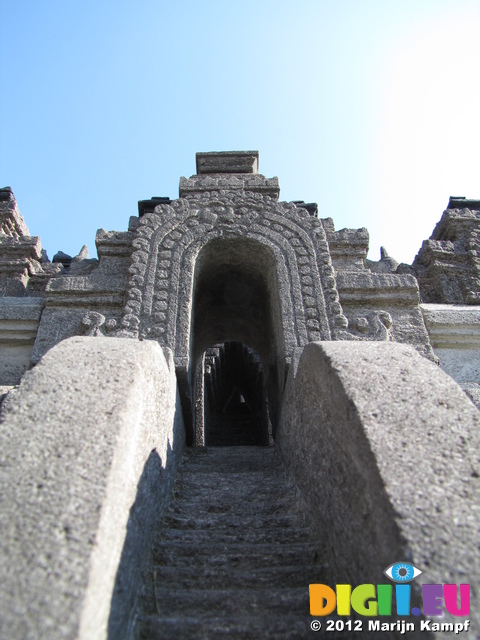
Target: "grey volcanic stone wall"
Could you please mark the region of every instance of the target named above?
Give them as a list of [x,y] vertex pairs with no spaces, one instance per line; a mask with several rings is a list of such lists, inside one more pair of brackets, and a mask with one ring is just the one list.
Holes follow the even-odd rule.
[[95,336],[110,335],[117,327],[122,312],[133,238],[133,232],[109,232],[99,229],[96,236],[98,259],[90,259],[81,255],[73,259],[67,273],[63,268],[59,277],[51,278],[44,289],[45,309],[43,313],[32,355],[32,362],[36,363],[50,348],[62,340],[77,335]]
[[[207,193],[156,207],[155,212],[143,215],[135,235],[125,308],[118,335],[155,339],[173,350],[180,384],[186,421],[191,420],[195,368],[202,352],[218,343],[233,340],[249,345],[261,355],[265,371],[270,372],[265,383],[274,387],[271,397],[280,397],[287,366],[294,348],[313,339],[332,339],[346,322],[342,314],[322,223],[302,209],[286,203],[277,203],[269,197],[257,193],[231,194]],[[271,405],[274,412],[277,400]]]
[[382,577],[383,570],[396,561],[411,561],[424,572],[417,582],[436,583],[472,584],[472,622],[480,632],[480,612],[474,598],[480,585],[480,556],[478,552],[478,532],[480,528],[480,414],[450,377],[407,345],[380,343],[330,343],[311,343],[304,348],[295,376],[292,368],[289,376],[277,441],[290,472],[299,486],[319,538],[328,550],[331,579],[338,583],[377,583]]
[[20,640],[44,638],[93,640],[107,637],[107,625],[112,638],[128,637],[129,619],[140,582],[141,573],[149,556],[153,531],[161,517],[184,442],[184,431],[180,411],[176,411],[176,380],[171,356],[168,364],[160,347],[153,342],[100,338],[77,337],[64,341],[49,352],[31,372],[27,373],[13,398],[7,402],[1,415],[0,432],[0,637]]

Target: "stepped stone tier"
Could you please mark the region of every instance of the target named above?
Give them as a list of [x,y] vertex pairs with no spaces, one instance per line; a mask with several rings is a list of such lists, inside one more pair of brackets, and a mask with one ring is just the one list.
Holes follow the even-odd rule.
[[[336,230],[332,218],[323,218],[315,203],[280,201],[279,180],[259,174],[258,151],[197,153],[197,175],[180,180],[179,197],[140,200],[126,231],[97,231],[97,258],[91,260],[85,245],[75,258],[59,251],[50,262],[37,237],[31,237],[9,186],[0,190],[0,497],[0,637],[61,639],[311,637],[308,584],[385,583],[384,569],[399,559],[414,563],[425,572],[415,582],[480,585],[478,544],[480,483],[480,412],[480,359],[480,304],[479,245],[480,201],[452,198],[431,238],[425,241],[412,265],[400,264],[382,248],[380,261],[367,260],[369,236],[365,228]],[[470,620],[480,635],[478,603],[472,600]],[[394,628],[383,637],[397,637]]]

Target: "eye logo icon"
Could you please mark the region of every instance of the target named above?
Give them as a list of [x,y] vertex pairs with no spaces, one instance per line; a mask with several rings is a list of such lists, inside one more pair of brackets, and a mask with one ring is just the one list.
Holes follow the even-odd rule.
[[384,574],[391,580],[397,583],[407,583],[411,581],[416,578],[423,573],[423,572],[414,566],[408,563],[404,562],[396,562],[391,565],[385,569]]

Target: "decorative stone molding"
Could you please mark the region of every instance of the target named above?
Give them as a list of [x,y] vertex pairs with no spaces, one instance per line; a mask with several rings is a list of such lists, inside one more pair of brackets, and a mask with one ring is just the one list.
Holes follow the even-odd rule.
[[187,356],[189,347],[187,332],[189,325],[189,308],[187,298],[193,289],[195,258],[206,244],[216,238],[239,239],[251,239],[269,248],[275,256],[282,309],[285,350],[288,354],[294,347],[313,340],[331,339],[340,327],[346,324],[339,302],[334,275],[322,222],[308,214],[307,210],[288,203],[278,203],[268,197],[251,193],[243,197],[239,194],[208,193],[182,198],[167,205],[159,205],[153,214],[146,214],[141,220],[135,236],[125,309],[121,324],[121,330],[134,336],[155,338],[174,350],[176,356]]
[[180,181],[179,194],[181,198],[196,194],[201,194],[216,191],[235,191],[244,196],[251,193],[260,193],[278,200],[280,191],[278,177],[268,179],[264,176],[259,174],[207,174],[193,176],[190,178],[181,177]]
[[419,306],[419,291],[416,279],[413,275],[384,272],[372,272],[369,268],[359,269],[346,268],[336,271],[336,280],[343,312],[348,319],[349,324],[341,339],[350,340],[379,340],[394,341],[412,344],[421,353],[431,360],[436,360],[430,344],[428,335]]

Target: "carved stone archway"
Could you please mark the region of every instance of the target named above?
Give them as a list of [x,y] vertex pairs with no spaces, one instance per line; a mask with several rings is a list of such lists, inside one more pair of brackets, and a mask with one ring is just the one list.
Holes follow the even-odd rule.
[[273,267],[269,278],[276,277],[276,299],[271,303],[279,309],[283,359],[281,370],[287,369],[294,349],[303,346],[308,342],[335,338],[336,332],[346,324],[339,301],[326,235],[321,221],[293,203],[277,202],[272,197],[257,193],[219,192],[197,193],[157,207],[142,217],[133,242],[134,250],[121,329],[122,333],[145,339],[154,339],[173,351],[181,390],[186,422],[193,411],[187,408],[193,397],[193,384],[196,363],[191,360],[194,341],[192,319],[197,259],[211,242],[255,243],[271,257]]

